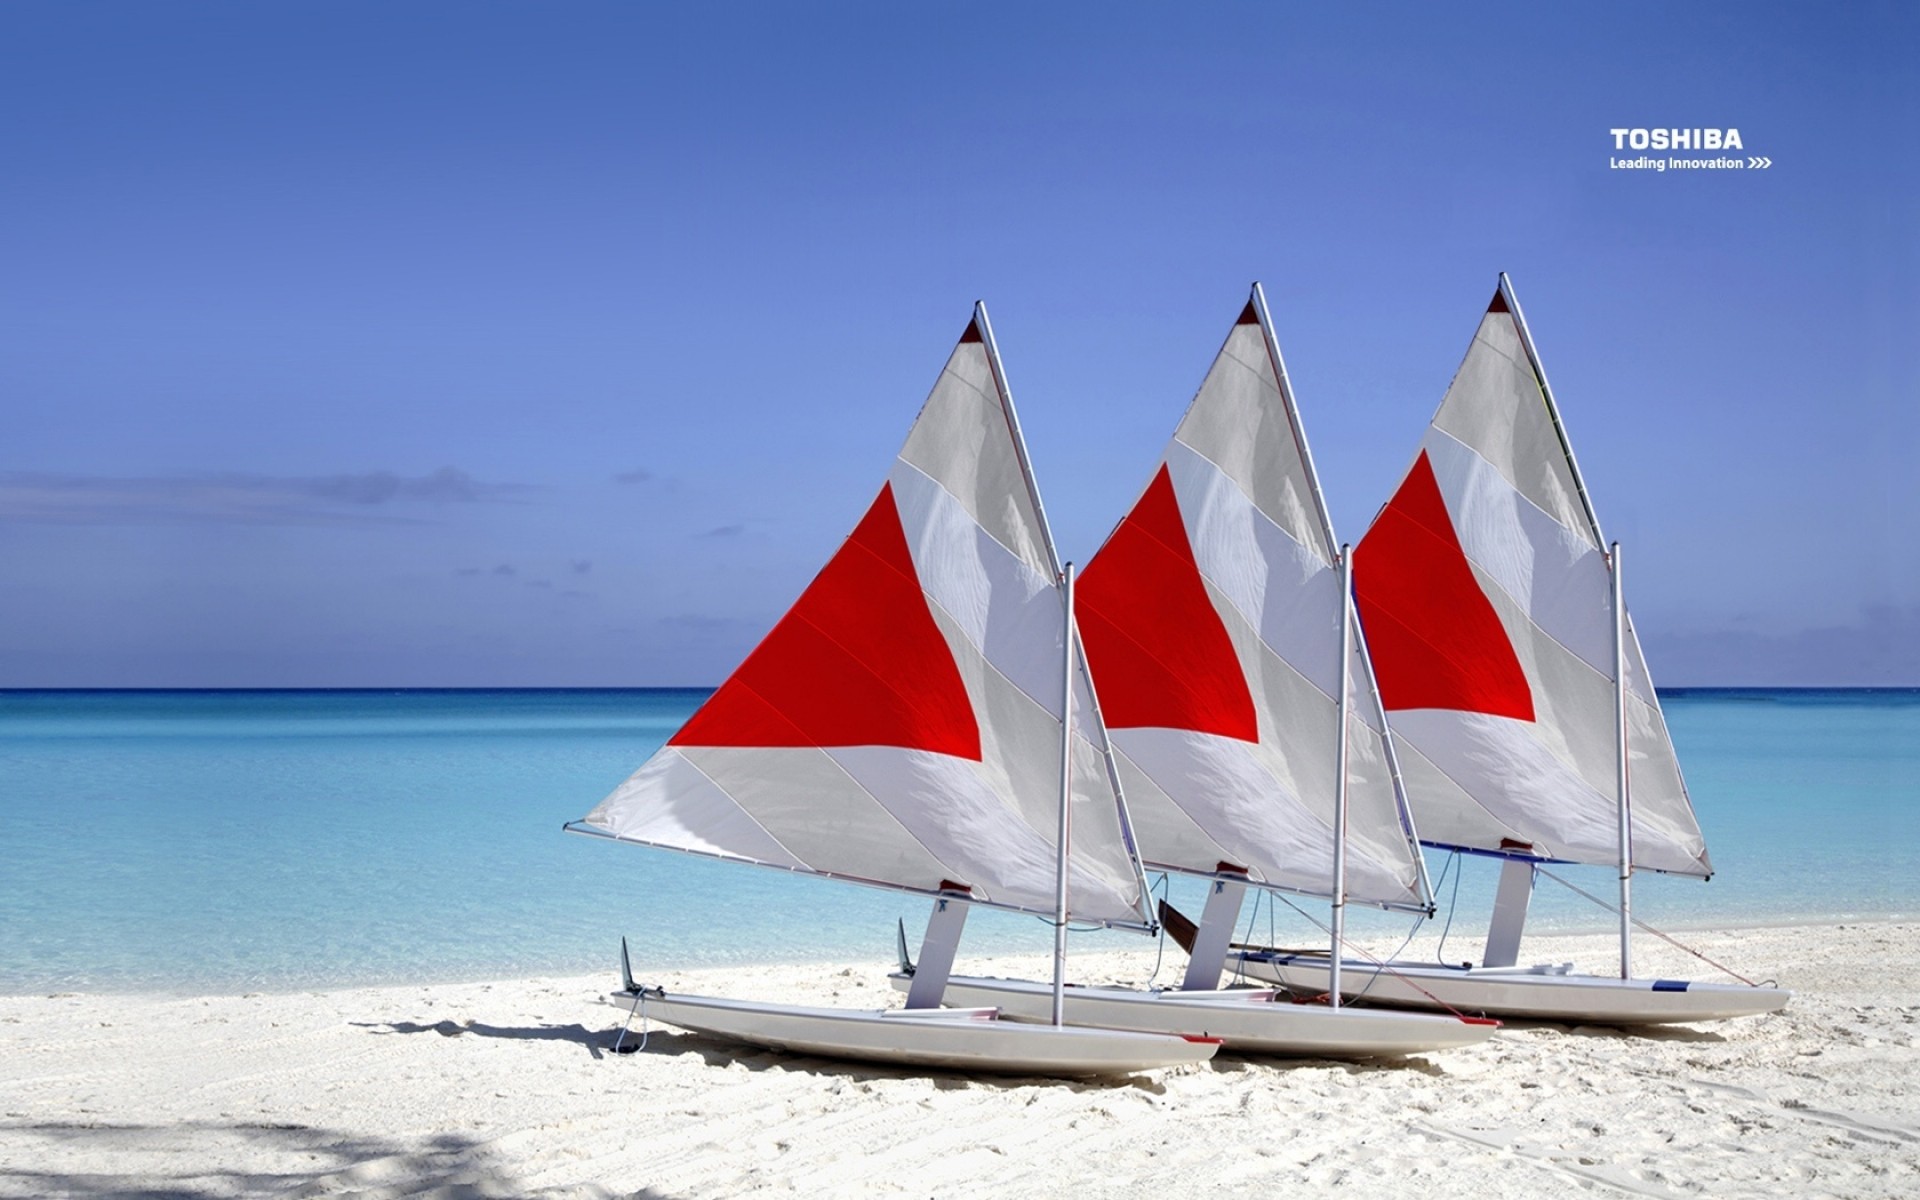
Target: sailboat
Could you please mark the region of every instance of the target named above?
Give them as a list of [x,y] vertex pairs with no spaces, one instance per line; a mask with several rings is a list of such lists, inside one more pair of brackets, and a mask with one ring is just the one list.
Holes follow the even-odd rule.
[[[1620,546],[1605,539],[1512,285],[1504,274],[1405,479],[1368,529],[1355,555],[1355,588],[1413,813],[1426,846],[1504,860],[1482,964],[1342,963],[1337,957],[1246,948],[1237,959],[1247,974],[1294,988],[1364,990],[1371,999],[1417,1007],[1445,1006],[1503,1016],[1627,1025],[1714,1019],[1776,1011],[1791,997],[1779,988],[1633,977],[1631,878],[1646,871],[1707,879],[1713,870],[1623,595]],[[1568,964],[1517,965],[1536,870],[1548,863],[1593,864],[1618,870],[1620,963],[1618,977],[1574,974]]]
[[[1205,1033],[1242,1052],[1329,1057],[1397,1056],[1472,1044],[1494,1033],[1494,1022],[1367,1008],[1293,1004],[1277,990],[1219,987],[1237,911],[1249,886],[1330,898],[1337,945],[1348,900],[1403,911],[1432,911],[1420,855],[1406,827],[1386,729],[1348,593],[1343,550],[1336,542],[1261,290],[1257,283],[1144,491],[1089,564],[1079,586],[1078,617],[1120,777],[1149,867],[1207,878],[1211,895],[1179,989],[1071,988],[1065,1019],[1120,1028]],[[1013,1016],[1040,1017],[1044,986],[1005,978],[951,977],[945,992],[955,1004],[995,1004]]]
[[[1055,922],[1059,955],[1068,918],[1151,933],[1146,889],[1073,636],[1071,569],[1059,566],[984,307],[978,305],[878,494],[848,539],[774,628],[669,741],[585,818],[567,825],[571,832],[935,897],[937,911],[974,904],[1044,915]],[[685,1030],[775,1049],[912,1066],[1067,1077],[1122,1073],[1207,1060],[1218,1045],[1205,1039],[1005,1021],[991,1008],[943,1009],[932,977],[900,1010],[852,1011],[687,995],[634,983],[622,956],[626,985],[613,1000]]]

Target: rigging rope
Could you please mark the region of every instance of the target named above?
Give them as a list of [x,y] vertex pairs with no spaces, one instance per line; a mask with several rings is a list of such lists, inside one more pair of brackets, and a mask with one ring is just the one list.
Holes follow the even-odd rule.
[[[1474,1020],[1421,985],[1411,977],[1393,967],[1391,963],[1376,956],[1365,949],[1343,938],[1341,945],[1369,961],[1377,968],[1375,979],[1380,974],[1391,974],[1402,983],[1425,996],[1433,1005],[1464,1021]],[[1282,895],[1272,894],[1282,900],[1308,921],[1323,931],[1331,938],[1332,929]]]
[[[1424,915],[1417,915],[1404,940],[1387,957],[1387,961],[1398,960],[1401,954],[1416,936],[1422,923],[1427,919]],[[1351,998],[1356,1002],[1363,1000],[1380,977],[1380,972],[1375,972],[1364,987]]]
[[1442,870],[1441,883],[1445,882],[1448,871],[1454,871],[1453,887],[1448,906],[1448,912],[1435,953],[1436,961],[1444,963],[1444,946],[1450,931],[1452,921],[1457,910],[1457,896],[1461,878],[1465,870],[1456,870],[1460,861],[1460,852],[1456,850],[1450,854],[1447,865]]
[[[1253,929],[1258,917],[1261,901],[1266,889],[1258,889],[1254,891],[1253,904],[1248,916],[1248,927],[1242,943],[1251,945],[1253,937]],[[1246,982],[1244,971],[1244,958],[1236,958],[1231,982],[1237,984]],[[1269,896],[1270,935],[1271,935],[1271,924],[1272,904]],[[1270,936],[1269,943],[1273,940]]]
[[[1147,980],[1145,986],[1149,990],[1153,987],[1162,964],[1167,933],[1164,923],[1158,922],[1156,910],[1156,922],[1159,926],[1154,967]],[[1160,872],[1158,878],[1158,882],[1149,886],[1149,898],[1152,897],[1156,888],[1160,890],[1162,899],[1165,899],[1169,876],[1166,872]]]
[[[1632,917],[1632,924],[1693,956],[1750,987],[1757,987],[1761,985],[1693,948],[1682,943],[1637,917]],[[1559,883],[1607,911],[1617,915],[1619,911],[1617,906],[1610,904],[1548,870],[1536,864],[1535,871]]]

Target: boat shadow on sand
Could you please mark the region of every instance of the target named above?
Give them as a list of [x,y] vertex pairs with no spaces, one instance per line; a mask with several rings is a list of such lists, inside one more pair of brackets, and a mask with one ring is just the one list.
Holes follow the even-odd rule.
[[[1048,1077],[915,1069],[740,1046],[736,1043],[656,1026],[646,1030],[628,1030],[623,1040],[619,1026],[591,1030],[580,1023],[517,1027],[447,1019],[430,1024],[414,1022],[352,1023],[378,1035],[434,1033],[444,1037],[472,1036],[522,1041],[559,1041],[579,1044],[596,1059],[637,1054],[665,1058],[696,1054],[710,1067],[740,1066],[752,1072],[778,1071],[863,1081],[929,1079],[938,1090],[954,1090],[977,1087],[1016,1090],[1042,1084],[1078,1091],[1133,1089],[1164,1095],[1165,1087],[1150,1075],[1057,1079]],[[1445,1078],[1446,1069],[1425,1056],[1356,1060],[1240,1054],[1227,1050],[1209,1064],[1216,1073],[1237,1074],[1260,1068],[1280,1071],[1335,1068],[1355,1077],[1412,1073]],[[1576,1036],[1622,1036],[1623,1031],[1583,1026],[1570,1029]],[[1680,1038],[1665,1034],[1667,1040],[1719,1041],[1719,1036],[1686,1029]],[[1569,1027],[1533,1022],[1521,1027],[1568,1031]]]
[[[0,1123],[0,1133],[23,1152],[0,1165],[0,1194],[81,1197],[151,1196],[163,1200],[207,1200],[238,1195],[431,1194],[456,1200],[556,1194],[518,1181],[514,1165],[480,1139],[446,1132],[417,1138],[381,1136],[317,1125],[189,1120],[156,1124],[79,1122]],[[61,1168],[79,1147],[112,1170],[79,1171]],[[612,1196],[612,1191],[568,1189],[567,1195]],[[644,1190],[620,1195],[653,1198],[660,1193]],[[251,1160],[251,1170],[234,1164]]]
[[1683,1024],[1632,1026],[1624,1027],[1566,1022],[1536,1021],[1502,1016],[1502,1033],[1522,1033],[1541,1032],[1563,1036],[1603,1040],[1718,1044],[1727,1042],[1727,1038],[1720,1033]]
[[351,1022],[354,1026],[366,1029],[377,1035],[434,1033],[444,1037],[472,1036],[519,1041],[562,1041],[581,1045],[597,1059],[612,1051],[619,1036],[619,1029],[600,1030],[590,1029],[579,1023],[532,1026],[501,1026],[480,1022],[446,1020],[428,1024],[413,1022]]

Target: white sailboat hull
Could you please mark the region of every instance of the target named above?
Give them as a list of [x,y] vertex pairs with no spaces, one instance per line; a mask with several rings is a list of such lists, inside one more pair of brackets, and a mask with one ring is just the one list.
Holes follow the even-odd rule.
[[[1676,980],[1626,979],[1555,972],[1552,968],[1493,968],[1394,963],[1388,969],[1371,962],[1342,960],[1342,995],[1365,995],[1368,1002],[1426,1009],[1445,1008],[1503,1018],[1629,1026],[1714,1020],[1764,1014],[1782,1009],[1791,998],[1790,990]],[[1229,968],[1297,992],[1323,993],[1328,987],[1328,961],[1326,955],[1268,951],[1237,951],[1229,960]]]
[[[649,991],[644,996],[645,1017],[711,1037],[800,1054],[956,1071],[1072,1078],[1111,1075],[1205,1062],[1220,1048],[1217,1041],[1105,1029],[1028,1025],[1000,1019],[993,1009],[855,1010],[793,1006]],[[609,994],[608,1002],[632,1011],[636,994],[622,991]]]
[[[1220,1038],[1229,1051],[1250,1054],[1348,1059],[1403,1056],[1470,1045],[1486,1040],[1498,1028],[1493,1022],[1375,1008],[1333,1008],[1295,1004],[1273,990],[1157,991],[1074,986],[1064,993],[1064,1019],[1072,1026],[1092,1026],[1167,1035]],[[954,1005],[992,1005],[1013,1021],[1047,1021],[1051,1018],[1052,986],[1035,981],[955,976],[948,979],[944,998]],[[910,986],[911,976],[894,974],[892,984],[903,992]]]

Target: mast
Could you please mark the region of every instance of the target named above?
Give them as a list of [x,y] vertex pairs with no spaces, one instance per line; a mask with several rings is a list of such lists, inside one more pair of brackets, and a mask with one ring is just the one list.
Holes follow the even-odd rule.
[[1351,595],[1351,547],[1342,545],[1339,561],[1341,593],[1339,650],[1340,656],[1336,759],[1331,928],[1331,941],[1329,963],[1329,1005],[1339,1008],[1341,992],[1340,976],[1344,937],[1345,882],[1345,843],[1347,826],[1349,750],[1348,737],[1350,676],[1353,629]]
[[1064,597],[1062,691],[1062,718],[1060,795],[1056,858],[1056,899],[1051,1022],[1056,1026],[1063,1025],[1067,915],[1067,879],[1071,822],[1071,764],[1074,645],[1073,630],[1073,564],[1067,562],[1062,574]]
[[1626,706],[1625,653],[1626,628],[1621,569],[1621,546],[1615,541],[1610,554],[1611,597],[1614,623],[1614,656],[1616,723],[1615,729],[1618,808],[1620,915],[1620,975],[1622,979],[1631,979],[1631,901],[1630,890],[1632,870],[1631,809],[1629,786],[1628,723]]

